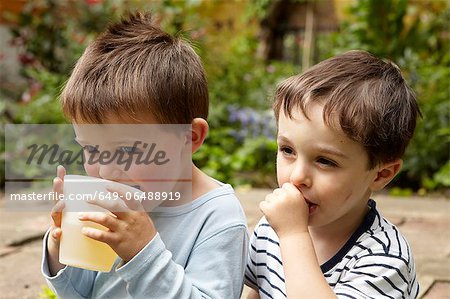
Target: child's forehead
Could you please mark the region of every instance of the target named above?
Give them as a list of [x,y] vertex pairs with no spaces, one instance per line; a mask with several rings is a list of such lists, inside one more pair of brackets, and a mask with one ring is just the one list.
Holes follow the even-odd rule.
[[110,113],[106,117],[102,119],[102,123],[99,124],[84,120],[83,119],[72,122],[76,137],[76,140],[81,143],[112,144],[129,143],[135,141],[142,140],[145,136],[145,131],[149,131],[155,135],[157,127],[152,128],[153,125],[145,126],[146,123],[152,124],[153,123],[151,118],[137,117],[134,118],[126,114],[120,116]]
[[184,141],[183,137],[183,133],[189,130],[189,125],[178,124],[174,125],[168,124],[149,124],[137,123],[133,124],[125,123],[92,124],[86,123],[73,123],[76,141],[81,144],[109,145],[126,144],[154,144],[168,145],[172,144],[174,146],[179,144]]
[[148,139],[149,135],[155,138],[162,134],[158,131],[158,127],[153,125],[133,124],[73,124],[76,137],[75,138],[78,142],[85,143],[107,144],[128,143]]
[[281,108],[277,122],[278,128],[281,121],[290,121],[298,123],[304,121],[311,121],[312,118],[316,122],[323,123],[324,126],[339,133],[343,133],[339,118],[338,112],[334,111],[325,111],[325,102],[319,101],[317,102],[310,102],[302,107],[300,105],[292,106],[289,111],[285,111],[285,109]]
[[[111,113],[107,113],[105,117],[101,120],[101,125],[124,124],[124,125],[143,124],[157,124],[159,123],[153,115],[152,113],[148,112],[140,112],[133,115],[125,112],[121,114]],[[72,121],[73,125],[88,125],[86,124],[96,125],[96,123],[83,119],[77,119]]]
[[291,118],[284,113],[280,113],[277,137],[278,144],[290,144],[298,151],[305,153],[310,153],[330,154],[336,157],[346,158],[358,156],[366,157],[366,150],[362,145],[345,134],[341,128],[336,128],[327,124],[323,119],[322,113],[322,109],[313,109],[309,115],[309,120],[301,111],[293,112]]

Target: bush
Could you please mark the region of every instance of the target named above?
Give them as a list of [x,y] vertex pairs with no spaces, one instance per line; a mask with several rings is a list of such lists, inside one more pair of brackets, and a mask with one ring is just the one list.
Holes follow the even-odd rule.
[[450,76],[450,55],[446,54],[440,62],[430,58],[409,58],[409,67],[412,73],[410,76],[413,81],[413,86],[418,95],[423,115],[423,119],[418,124],[415,134],[405,155],[403,172],[398,181],[400,185],[408,185],[416,189],[419,187],[428,190],[434,190],[440,188],[450,188],[450,172],[448,171],[450,148],[450,104],[449,100],[450,96],[450,92],[448,86],[448,79]]
[[237,185],[248,184],[255,186],[276,187],[275,161],[276,153],[276,126],[271,107],[271,98],[276,85],[282,79],[295,74],[295,67],[291,64],[275,62],[268,63],[257,58],[249,59],[249,57],[255,57],[257,42],[252,35],[244,36],[234,39],[228,53],[223,53],[219,62],[214,64],[215,69],[210,71],[210,65],[205,65],[210,75],[209,80],[210,100],[212,108],[209,115],[210,133],[204,144],[194,156],[194,161],[208,174],[220,180]]
[[222,105],[214,110],[210,118],[212,128],[204,144],[194,156],[194,160],[206,173],[219,180],[236,185],[250,184],[254,186],[276,186],[275,177],[275,159],[277,146],[274,137],[276,133],[275,126],[275,122],[271,111],[267,110],[264,112],[249,108],[241,108],[237,106],[229,105]]

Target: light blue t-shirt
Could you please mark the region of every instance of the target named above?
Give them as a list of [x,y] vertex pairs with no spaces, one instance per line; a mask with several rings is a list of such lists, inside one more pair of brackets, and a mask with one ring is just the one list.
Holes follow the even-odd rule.
[[188,204],[175,207],[157,207],[149,214],[159,233],[136,256],[123,266],[121,258],[117,259],[110,273],[90,271],[68,266],[61,270],[54,276],[50,276],[46,246],[48,234],[44,237],[44,251],[42,265],[42,272],[49,285],[60,298],[150,298],[165,299],[174,298],[178,299],[189,298],[239,298],[243,287],[243,278],[247,252],[248,239],[245,215],[238,200],[235,196],[233,188],[229,185],[223,185]]

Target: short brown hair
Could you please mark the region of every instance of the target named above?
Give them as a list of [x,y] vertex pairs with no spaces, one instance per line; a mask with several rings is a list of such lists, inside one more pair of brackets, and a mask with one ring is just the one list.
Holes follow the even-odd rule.
[[156,26],[152,20],[150,13],[136,13],[122,19],[119,23],[110,25],[108,29],[94,40],[87,48],[77,63],[71,76],[61,94],[61,102],[65,115],[72,120],[102,123],[107,115],[128,116],[132,118],[147,113],[151,114],[159,123],[189,124],[197,117],[207,119],[208,113],[208,89],[203,67],[200,59],[188,42],[178,37],[171,36]]
[[324,105],[323,115],[325,123],[331,127],[333,119],[339,121],[339,126],[348,137],[364,146],[369,156],[369,168],[371,169],[380,163],[389,162],[402,157],[415,129],[417,116],[421,115],[415,95],[403,78],[398,67],[391,62],[379,59],[367,52],[354,50],[323,61],[309,69],[302,74],[288,78],[278,86],[273,107],[277,121],[281,108],[288,117],[292,117],[291,109],[300,108],[306,118],[309,104],[319,102]]

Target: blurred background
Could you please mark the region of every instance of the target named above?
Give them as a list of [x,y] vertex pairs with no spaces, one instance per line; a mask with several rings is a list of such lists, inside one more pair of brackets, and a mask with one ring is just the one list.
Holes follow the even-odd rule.
[[[184,36],[191,41],[204,63],[208,78],[211,104],[209,121],[211,130],[205,144],[194,157],[197,164],[213,177],[237,186],[275,187],[276,127],[271,109],[272,94],[279,80],[298,73],[314,64],[335,54],[352,49],[363,49],[396,62],[418,95],[423,115],[406,155],[403,170],[390,187],[391,195],[407,196],[413,194],[426,195],[437,193],[448,195],[450,184],[450,128],[449,121],[450,99],[449,2],[437,0],[320,0],[316,1],[296,0],[215,1],[207,0],[170,1],[81,0],[77,1],[39,0],[1,0],[0,13],[0,117],[2,124],[11,123],[53,124],[66,122],[58,105],[58,95],[74,64],[88,43],[112,21],[116,20],[127,11],[140,10],[152,10],[157,20],[166,31]],[[4,165],[4,139],[2,135],[0,163]],[[30,178],[37,170],[29,169]],[[0,178],[4,187],[4,170]]]

